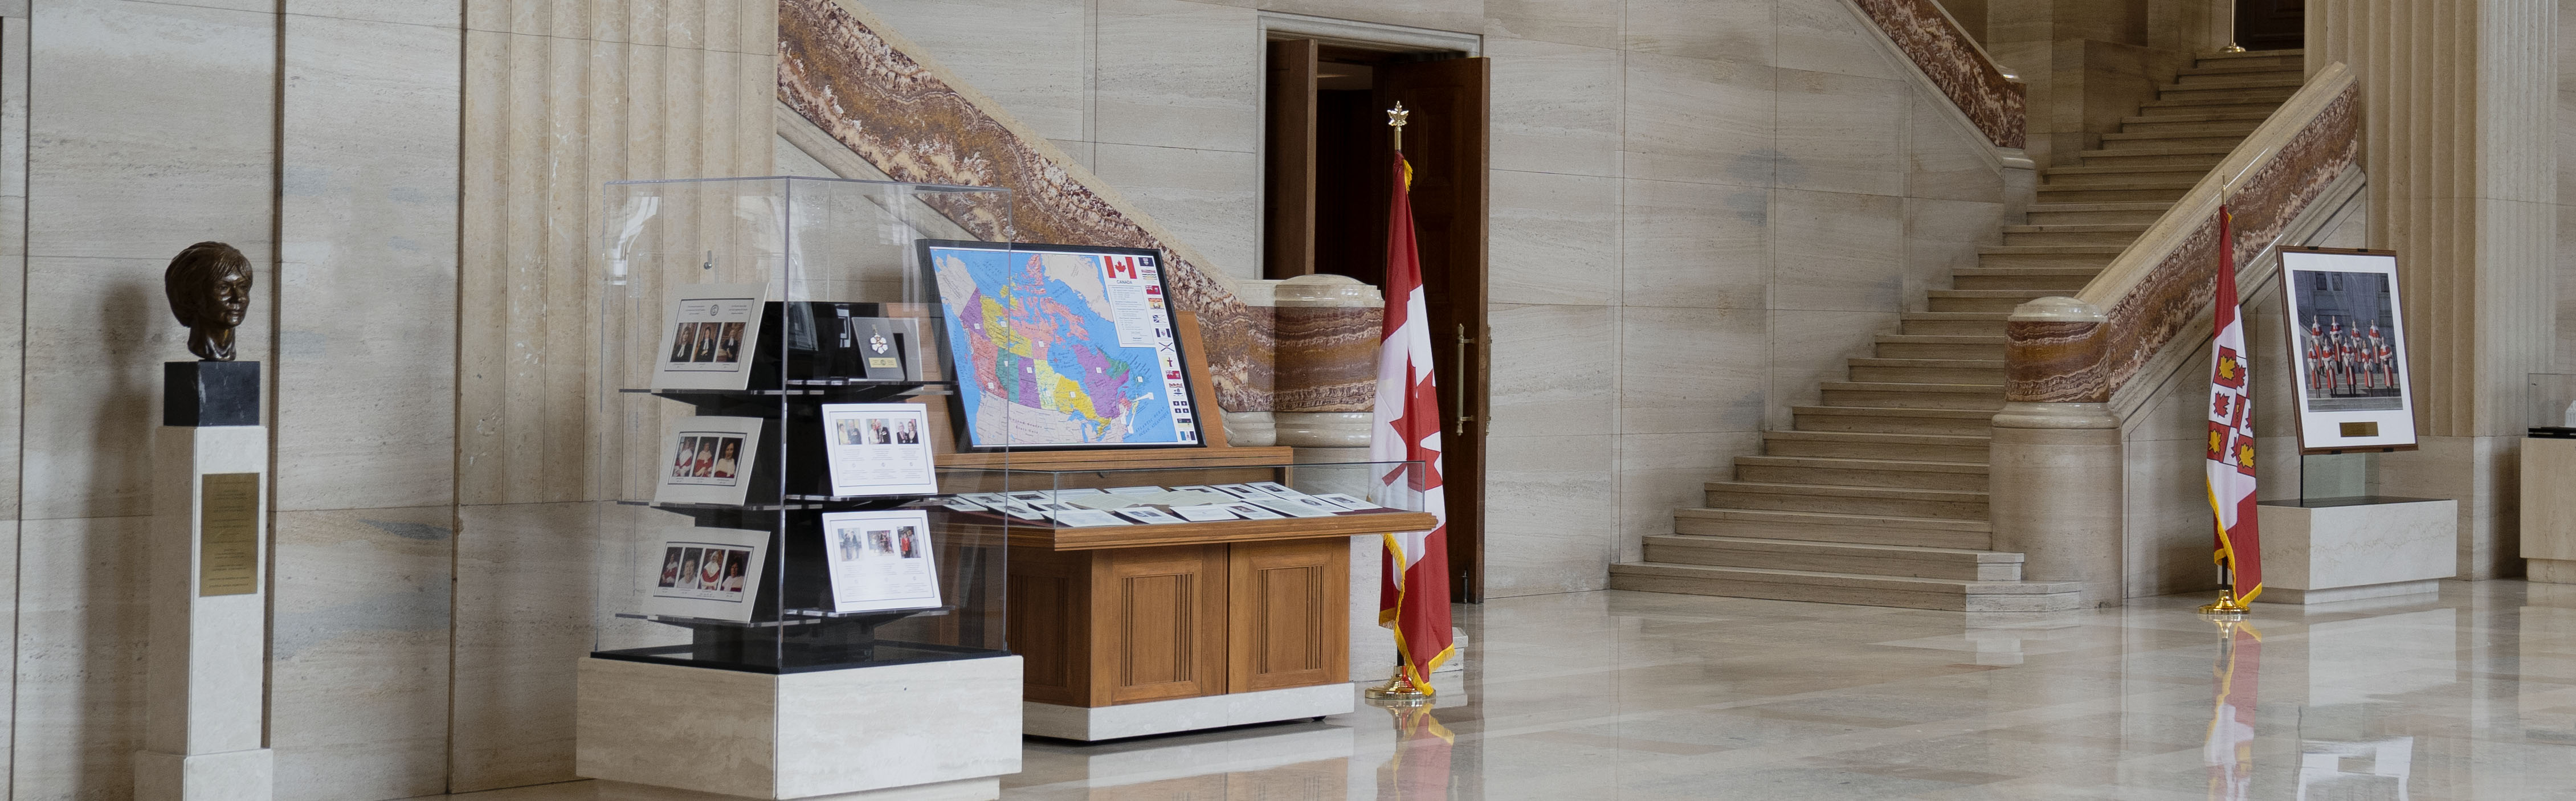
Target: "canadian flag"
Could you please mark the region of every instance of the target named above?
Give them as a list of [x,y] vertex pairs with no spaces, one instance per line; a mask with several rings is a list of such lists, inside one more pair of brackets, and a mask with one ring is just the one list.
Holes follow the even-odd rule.
[[1380,625],[1393,629],[1401,668],[1407,681],[1424,694],[1433,693],[1429,675],[1453,655],[1444,504],[1441,473],[1441,428],[1424,291],[1408,194],[1411,169],[1400,152],[1394,160],[1394,191],[1391,199],[1385,291],[1387,298],[1369,457],[1376,462],[1419,461],[1421,468],[1395,470],[1380,478],[1381,497],[1420,493],[1421,502],[1437,521],[1431,530],[1385,535],[1380,608]]
[[2214,560],[2228,568],[2232,594],[2239,603],[2252,602],[2262,591],[2256,488],[2255,436],[2250,398],[2251,383],[2232,252],[2230,217],[2222,206],[2219,230],[2214,349],[2208,424],[2207,487],[2214,514],[2216,546]]
[[1137,272],[1136,258],[1131,256],[1105,256],[1103,260],[1106,268],[1107,277],[1115,279],[1133,279],[1138,277]]

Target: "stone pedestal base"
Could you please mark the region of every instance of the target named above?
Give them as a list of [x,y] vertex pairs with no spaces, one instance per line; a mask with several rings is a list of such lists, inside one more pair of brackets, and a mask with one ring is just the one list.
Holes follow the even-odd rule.
[[1021,657],[996,657],[774,675],[594,658],[583,659],[578,672],[576,774],[585,777],[701,794],[668,796],[673,799],[720,797],[760,799],[990,799],[998,796],[997,777],[1020,771]]
[[2258,505],[2265,590],[2256,603],[2312,604],[2436,591],[2438,580],[2456,575],[2456,500],[2365,497],[2359,498],[2264,502]]
[[2521,440],[2519,490],[2520,554],[2528,559],[2526,574],[2529,581],[2548,583],[2576,583],[2576,494],[2567,488],[2576,487],[2576,439],[2532,437]]
[[1352,684],[1330,684],[1096,707],[1078,707],[1032,702],[1022,703],[1026,734],[1074,740],[1095,741],[1317,717],[1353,711],[1356,692]]
[[[799,801],[992,801],[1000,795],[998,776],[905,787],[808,797]],[[746,797],[602,780],[591,782],[595,801],[741,801]]]
[[269,748],[208,754],[182,755],[145,751],[134,754],[135,798],[139,801],[267,801],[273,794],[273,755]]

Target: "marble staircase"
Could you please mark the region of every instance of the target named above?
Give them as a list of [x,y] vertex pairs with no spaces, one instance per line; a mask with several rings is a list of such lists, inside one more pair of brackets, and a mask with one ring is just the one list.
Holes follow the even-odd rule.
[[2297,89],[2304,78],[2301,50],[2205,54],[2076,163],[2046,168],[2024,224],[2003,227],[2001,244],[1981,248],[1978,266],[1955,271],[1952,289],[1928,291],[1922,311],[1902,314],[1900,331],[1877,336],[1871,356],[1849,360],[1848,380],[1822,382],[1819,405],[1794,407],[1791,430],[1765,432],[1763,455],[1738,457],[1733,478],[1705,484],[1706,507],[1678,510],[1672,534],[1646,537],[1643,561],[1611,566],[1612,589],[1974,611],[2051,611],[2083,604],[2076,583],[2023,580],[2021,554],[1993,551],[1987,502],[1990,419],[2003,405],[2003,322],[2016,305],[2040,297],[2073,293],[2088,282]]

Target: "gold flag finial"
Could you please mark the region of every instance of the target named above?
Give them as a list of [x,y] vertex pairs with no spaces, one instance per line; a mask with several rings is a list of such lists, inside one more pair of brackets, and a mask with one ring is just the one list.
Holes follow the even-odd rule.
[[1394,129],[1394,146],[1396,150],[1402,150],[1402,130],[1408,123],[1410,113],[1399,100],[1394,106],[1386,111],[1388,119],[1387,125]]

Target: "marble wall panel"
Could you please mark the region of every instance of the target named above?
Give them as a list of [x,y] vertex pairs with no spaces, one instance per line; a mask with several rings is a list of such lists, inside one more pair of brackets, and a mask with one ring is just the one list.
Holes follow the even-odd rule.
[[1595,306],[1555,305],[1491,306],[1488,321],[1493,337],[1490,356],[1489,436],[1494,438],[1551,435],[1606,435],[1616,431],[1619,364],[1615,309]]
[[1732,478],[1734,456],[1760,453],[1763,444],[1758,430],[1657,434],[1622,434],[1619,438],[1619,529],[1617,562],[1642,561],[1643,536],[1673,534],[1675,510],[1706,506],[1705,482]]
[[[447,503],[453,499],[455,371],[456,318],[460,87],[453,71],[462,53],[457,1],[447,0],[445,26],[348,20],[306,13],[301,0],[291,0],[292,24],[286,26],[281,251],[277,377],[277,505],[279,509],[397,507]],[[443,3],[406,3],[414,10]]]
[[1098,0],[1096,13],[1095,134],[1090,138],[1097,142],[1251,153],[1257,149],[1263,127],[1259,98],[1263,52],[1255,31],[1257,11],[1185,0]]
[[1619,179],[1585,175],[1494,170],[1489,173],[1489,202],[1487,291],[1493,303],[1607,305],[1621,301],[1619,275],[1627,262],[1619,235],[1622,216]]
[[1768,338],[1767,312],[1757,309],[1713,309],[1631,306],[1620,311],[1620,434],[1637,434],[1757,431],[1763,429],[1766,397],[1764,380],[1772,352]]
[[1462,32],[1476,32],[1484,30],[1487,14],[1487,0],[1256,0],[1259,9],[1339,19]]
[[401,798],[444,792],[447,784],[451,583],[454,560],[451,506],[280,512],[275,519],[276,577],[271,636],[271,746],[275,751],[278,799],[322,801]]
[[1623,39],[1626,49],[1638,52],[1776,65],[1777,3],[1773,0],[1627,0],[1627,29]]
[[2124,443],[2124,573],[2127,577],[2126,596],[2135,597],[2202,591],[2216,586],[2205,475],[2198,467],[2205,463],[2205,440],[2140,440]]
[[1896,80],[1783,68],[1775,71],[1778,90],[1775,185],[1789,189],[1889,195],[1906,194],[1905,140],[1909,129],[1908,86]]
[[1780,0],[1776,10],[1778,67],[1828,72],[1892,80],[1906,77],[1896,58],[1872,31],[1870,22],[1845,0]]
[[1130,145],[1104,142],[1097,144],[1095,169],[1101,178],[1119,187],[1135,204],[1197,248],[1208,260],[1206,266],[1244,280],[1260,279],[1261,269],[1255,245],[1258,229],[1257,198],[1261,169],[1258,157],[1254,153]]
[[1623,2],[1619,0],[1486,0],[1483,32],[1486,36],[1579,45],[1598,48],[1618,48],[1622,46]]
[[1948,107],[1949,100],[1912,87],[1905,94],[1910,113],[1903,157],[1905,161],[1905,194],[1914,197],[1993,203],[2006,194],[2006,186],[1988,144],[1972,136]]
[[1908,311],[1920,311],[1915,305],[1923,301],[1922,290],[1950,288],[1955,270],[1979,266],[1978,247],[2001,244],[2001,226],[2008,224],[2005,204],[1991,201],[1968,201],[1909,197],[1905,201],[1905,275],[1909,283],[1904,291]]
[[1548,436],[1493,436],[1488,438],[1485,593],[1489,597],[1572,592],[1605,588],[1608,562],[1617,552],[1616,435],[1599,434]]
[[593,538],[568,534],[592,530],[594,509],[587,503],[462,506],[457,510],[453,664],[453,704],[449,758],[452,793],[572,780],[575,666],[592,649],[596,583],[594,568],[604,562]]
[[[0,331],[18,331],[21,348],[0,348],[0,375],[22,375],[26,355],[24,349],[27,269],[27,168],[29,105],[29,23],[21,6],[18,14],[0,20]],[[0,381],[0,453],[20,454],[23,441],[23,382]],[[10,521],[14,551],[14,521],[20,512],[21,458],[0,459],[0,520]],[[6,580],[14,581],[14,563]],[[0,777],[0,787],[5,787],[5,777]]]
[[1092,84],[1096,68],[1091,3],[1047,0],[870,0],[866,6],[942,63],[954,65],[959,75],[1041,136],[1061,141],[1088,141],[1092,135]]
[[1632,179],[1624,180],[1621,251],[1624,303],[1634,306],[1758,309],[1767,306],[1772,270],[1771,190],[1767,187]]
[[1623,146],[1626,175],[1670,180],[1769,186],[1773,180],[1775,100],[1773,69],[1767,66],[1727,61],[1632,53],[1627,57],[1623,115],[1625,130]]
[[21,799],[124,798],[130,793],[132,752],[141,746],[147,617],[141,578],[147,570],[149,516],[20,521],[19,563],[11,797]]
[[1488,37],[1484,51],[1490,59],[1489,165],[1496,170],[1612,176],[1621,174],[1623,53],[1611,49],[1501,37]]
[[1863,311],[1882,312],[1901,308],[1906,301],[1904,215],[1905,199],[1889,196],[1780,189],[1774,192],[1774,274],[1773,307],[1779,309]]

